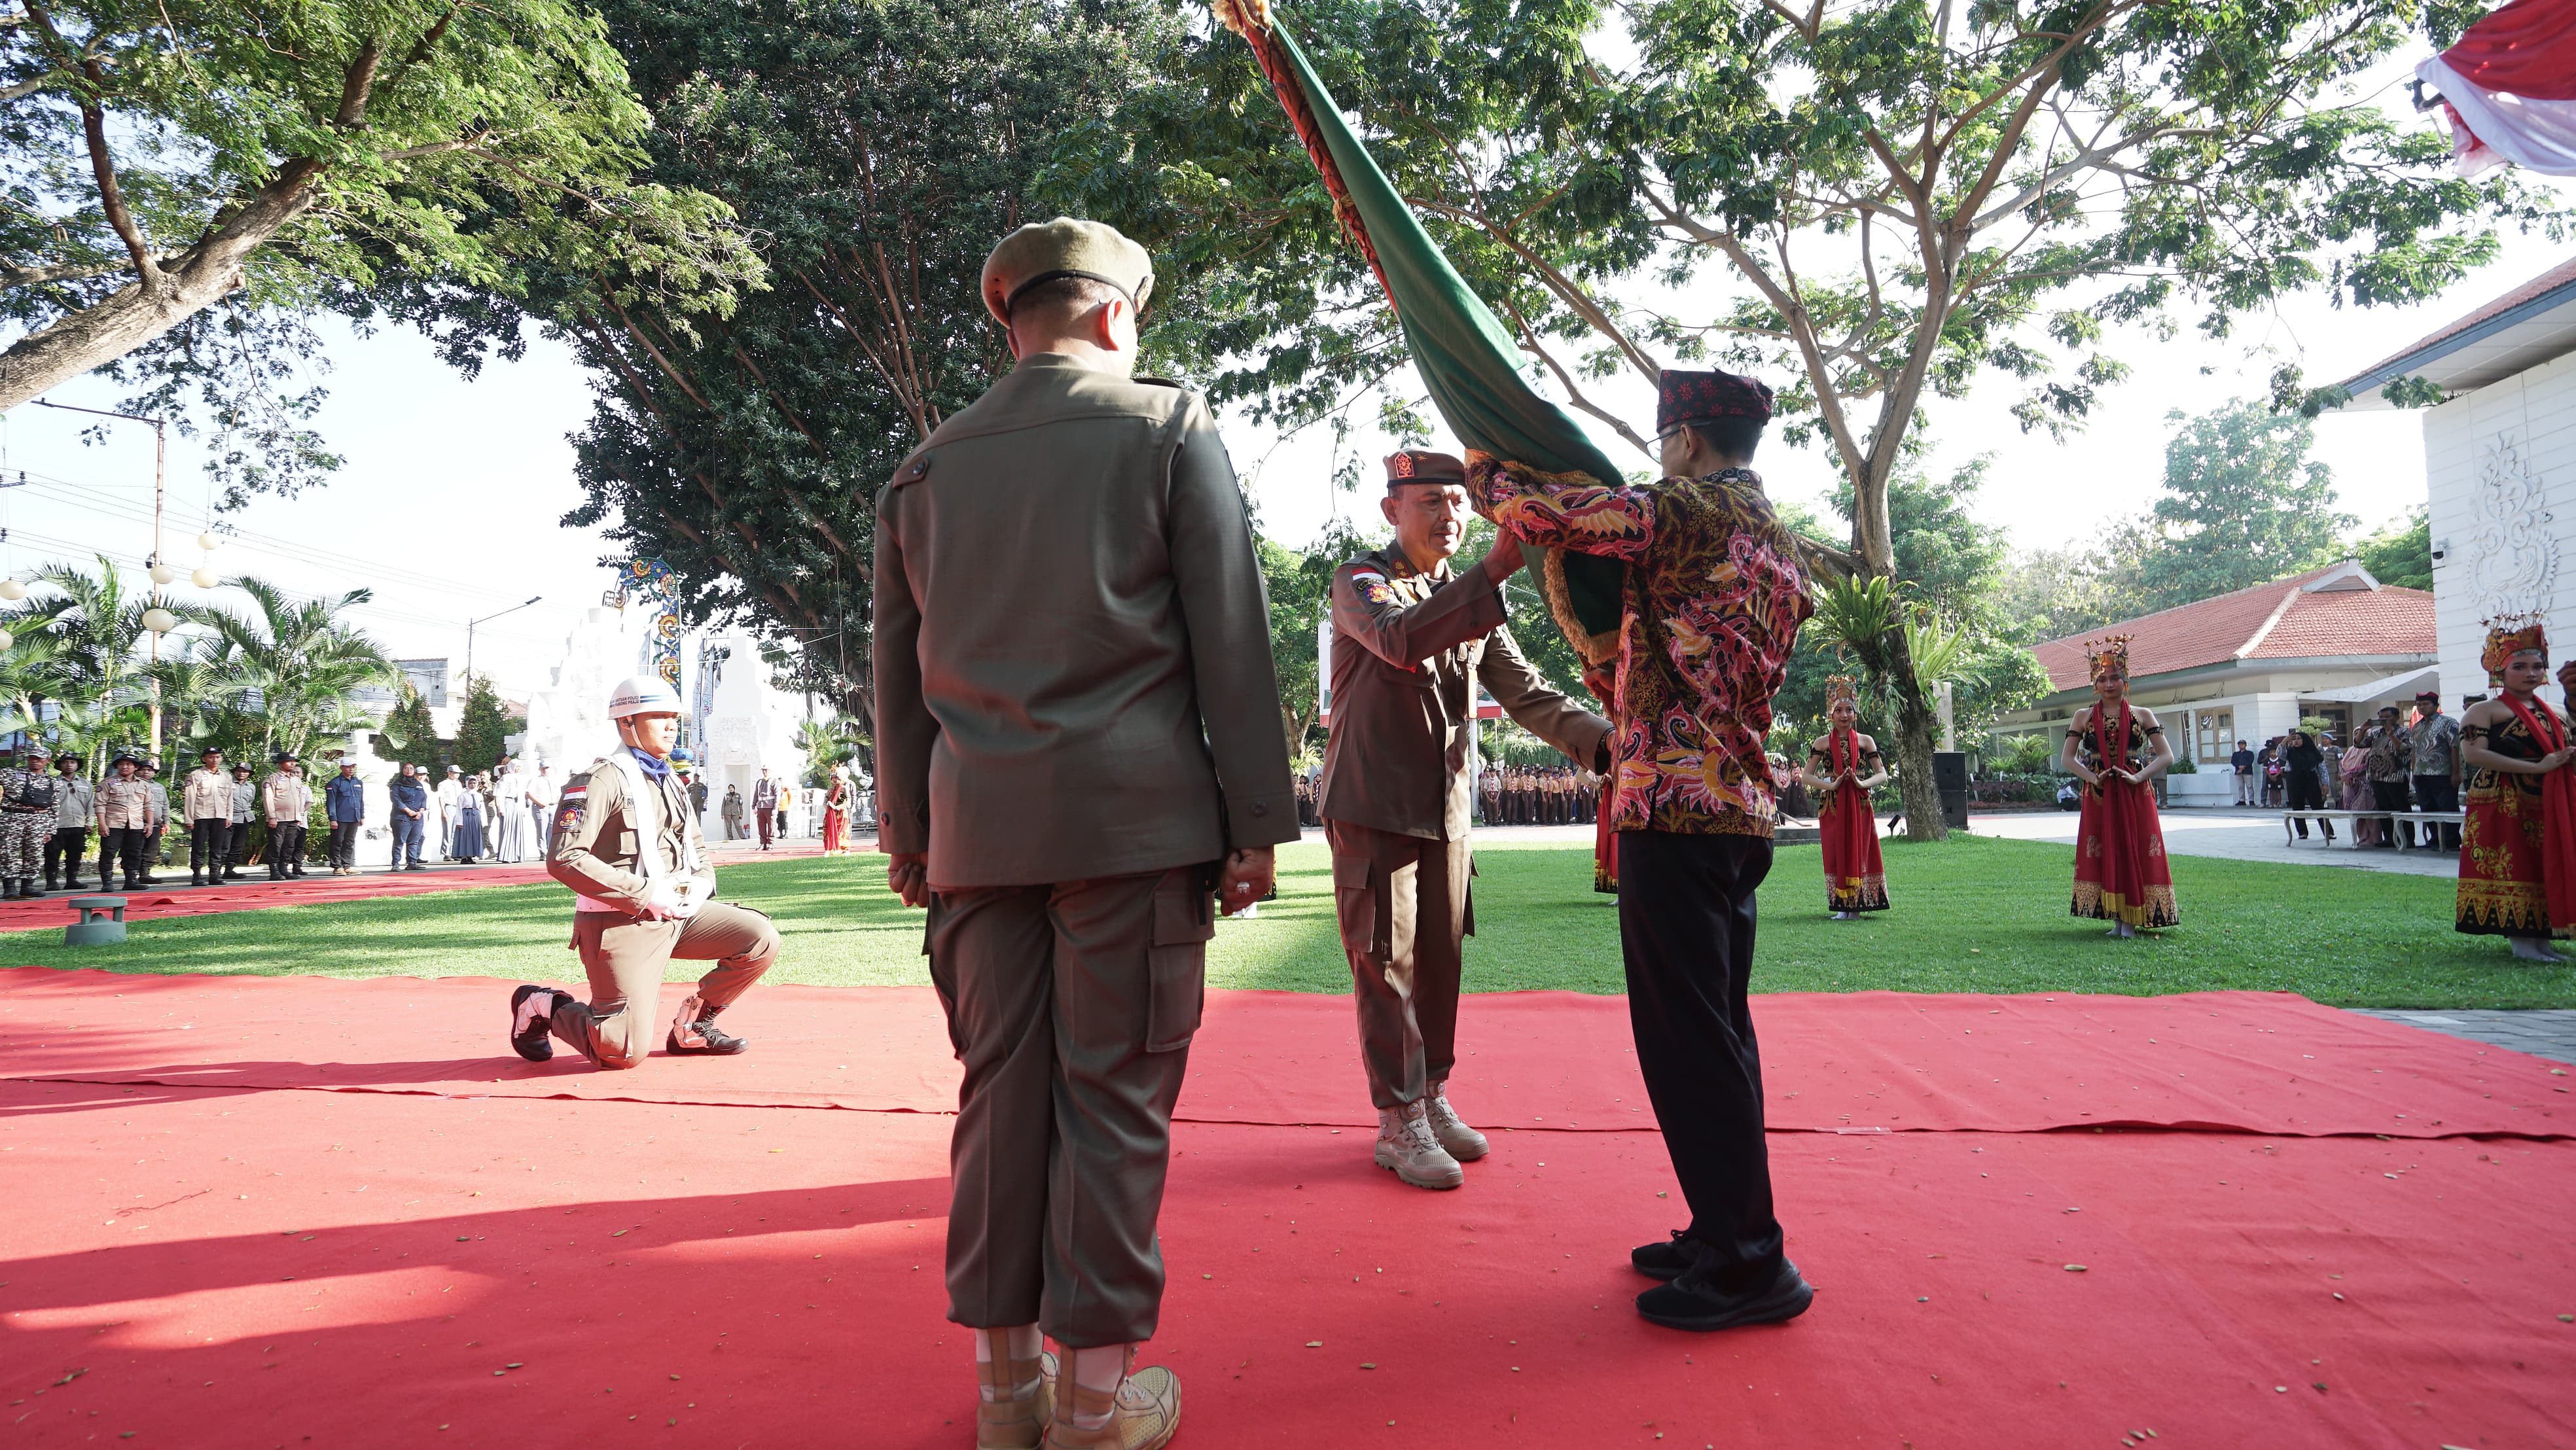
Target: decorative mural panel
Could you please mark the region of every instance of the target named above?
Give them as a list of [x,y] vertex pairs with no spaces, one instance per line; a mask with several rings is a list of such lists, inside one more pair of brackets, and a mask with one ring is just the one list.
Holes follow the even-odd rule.
[[2510,434],[2500,433],[2484,447],[2470,499],[2471,517],[2466,549],[2471,597],[2480,618],[2547,612],[2551,604],[2559,553],[2541,483],[2523,456],[2521,446]]

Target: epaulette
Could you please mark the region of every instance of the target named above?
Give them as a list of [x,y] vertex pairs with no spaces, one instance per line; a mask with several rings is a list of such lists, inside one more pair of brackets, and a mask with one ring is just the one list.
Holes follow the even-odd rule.
[[1177,390],[1187,391],[1187,384],[1179,380],[1150,376],[1137,375],[1129,379],[1135,383],[1169,388]]
[[925,447],[911,455],[898,468],[888,484],[888,489],[899,488],[924,478],[932,469],[934,455]]

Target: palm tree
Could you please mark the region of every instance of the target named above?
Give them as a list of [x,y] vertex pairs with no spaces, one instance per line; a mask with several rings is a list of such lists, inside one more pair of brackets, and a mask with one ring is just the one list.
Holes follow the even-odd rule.
[[209,632],[192,642],[190,659],[206,667],[213,707],[238,714],[246,734],[255,732],[257,760],[285,751],[302,757],[319,737],[354,728],[362,719],[351,703],[357,690],[371,685],[394,686],[402,674],[377,643],[340,617],[349,609],[372,600],[367,588],[298,602],[268,580],[238,576],[225,582],[251,597],[257,614],[248,616],[221,609],[201,609],[195,618]]
[[[52,653],[42,673],[45,689],[30,692],[30,707],[47,701],[91,707],[113,718],[146,714],[152,691],[140,655],[147,634],[143,616],[156,605],[149,593],[129,594],[113,562],[101,554],[96,578],[64,563],[46,565],[31,582],[53,591],[0,616],[0,622],[18,641],[41,635],[52,642]],[[184,621],[200,617],[202,611],[191,605],[161,604]]]

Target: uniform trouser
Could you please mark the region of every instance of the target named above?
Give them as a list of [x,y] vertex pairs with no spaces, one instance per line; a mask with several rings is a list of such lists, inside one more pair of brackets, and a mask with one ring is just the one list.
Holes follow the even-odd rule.
[[273,878],[284,877],[302,868],[309,826],[300,820],[271,824],[268,865]]
[[759,810],[754,812],[760,845],[765,849],[769,847],[772,840],[774,820],[774,813],[769,810]]
[[223,863],[227,868],[236,869],[246,860],[254,823],[246,821],[236,821],[231,823],[228,833]]
[[934,891],[929,910],[927,953],[964,1074],[952,1147],[952,1202],[945,1263],[952,1321],[976,1329],[1036,1323],[1065,1348],[1092,1347],[1151,1339],[1157,1327],[1165,1273],[1155,1232],[1168,1168],[1171,1115],[1203,1004],[1205,943],[1215,929],[1202,867],[1055,884]]
[[2257,793],[2257,777],[2250,772],[2236,774],[2236,784],[2237,804],[2241,806],[2254,806],[2259,804]]
[[39,872],[45,848],[54,830],[56,817],[51,808],[41,810],[11,810],[0,814],[0,876],[32,880]]
[[332,821],[329,845],[329,864],[336,869],[351,869],[355,867],[356,843],[363,822],[351,821]]
[[219,874],[223,863],[230,826],[229,819],[221,817],[193,818],[191,825],[190,864],[192,876],[201,874],[211,865]]
[[422,818],[407,816],[396,813],[390,821],[392,837],[392,863],[396,866],[416,866],[421,864],[425,823]]
[[1464,936],[1473,934],[1471,891],[1472,859],[1467,841],[1431,841],[1328,818],[1325,828],[1330,847],[1340,937],[1352,968],[1362,1059],[1373,1104],[1382,1109],[1421,1101],[1430,1082],[1445,1082],[1454,1066]]
[[43,872],[48,882],[54,882],[59,877],[65,884],[77,885],[85,859],[88,831],[86,827],[72,826],[55,828],[44,847]]
[[[2458,783],[2448,776],[2415,775],[2411,778],[2418,810],[2450,812],[2459,810]],[[2431,847],[2438,841],[2442,849],[2456,853],[2460,847],[2460,826],[2455,823],[2424,823],[2421,827],[2424,846]]]
[[561,1001],[552,1017],[552,1034],[604,1069],[637,1067],[650,1052],[666,966],[674,959],[715,960],[717,965],[700,979],[695,990],[710,1015],[740,997],[770,967],[780,940],[768,916],[731,903],[709,902],[687,920],[646,921],[608,912],[576,912],[572,945],[579,953],[590,987],[590,1002]]
[[142,828],[111,828],[102,834],[99,874],[103,891],[110,883],[110,863],[113,859],[121,868],[124,882],[130,886],[136,884],[144,872],[147,850],[155,833]]
[[1703,1262],[1720,1293],[1765,1286],[1776,1272],[1784,1249],[1769,1176],[1758,1048],[1747,999],[1756,927],[1755,893],[1773,861],[1769,838],[1638,831],[1618,833],[1618,905],[1632,1025],[1641,1073],[1692,1219],[1688,1232],[1711,1250]]

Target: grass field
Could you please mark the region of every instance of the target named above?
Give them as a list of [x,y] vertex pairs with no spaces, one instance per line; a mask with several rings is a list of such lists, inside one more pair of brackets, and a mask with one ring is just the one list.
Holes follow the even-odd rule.
[[[2451,930],[2451,882],[2356,870],[2171,858],[2185,924],[2155,938],[2119,943],[2066,914],[2071,862],[2065,846],[1966,838],[1939,845],[1886,844],[1894,911],[1843,924],[1825,918],[1817,847],[1784,848],[1763,891],[1756,991],[2084,991],[2143,995],[2220,988],[2291,990],[2336,1005],[2425,1008],[2576,1007],[2576,967],[2541,968],[2511,962],[2500,939],[2463,937]],[[579,978],[568,949],[569,895],[550,883],[136,923],[124,946],[68,949],[57,929],[0,935],[0,962],[150,972]],[[1622,990],[1615,908],[1591,890],[1587,851],[1516,842],[1479,849],[1476,902],[1481,934],[1467,949],[1470,990],[1549,988],[1608,993]],[[721,873],[724,895],[773,914],[787,943],[773,980],[833,984],[926,983],[920,918],[884,891],[880,857],[850,856],[729,865]],[[1349,983],[1332,924],[1328,857],[1318,841],[1282,849],[1281,896],[1254,921],[1223,923],[1210,953],[1211,985],[1339,992]]]

